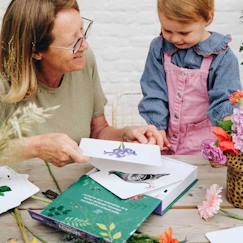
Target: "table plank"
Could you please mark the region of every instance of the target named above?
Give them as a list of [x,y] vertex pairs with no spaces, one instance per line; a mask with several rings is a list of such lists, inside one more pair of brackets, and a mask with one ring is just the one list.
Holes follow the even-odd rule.
[[[180,240],[187,238],[188,243],[206,243],[208,242],[205,236],[206,232],[229,228],[238,226],[242,226],[242,222],[219,214],[214,217],[207,222],[203,221],[198,215],[197,210],[193,209],[172,209],[163,216],[152,215],[140,228],[140,231],[156,238],[162,233],[169,227],[173,228],[176,238]],[[44,225],[36,221],[31,218],[26,210],[21,210],[21,214],[27,226],[37,235],[45,240],[49,243],[56,243],[63,242],[64,233],[58,231],[53,228]],[[8,239],[13,238],[20,240],[21,243],[21,236],[17,227],[15,221],[14,217],[8,213],[7,213],[0,217],[0,230],[1,242],[6,242]],[[238,209],[230,209],[227,211],[243,216],[242,210]],[[34,211],[40,212],[40,210],[36,210]]]
[[[191,164],[198,166],[198,175],[199,181],[186,195],[177,202],[171,210],[163,216],[159,216],[153,215],[144,223],[140,229],[144,233],[146,233],[152,236],[157,237],[169,227],[173,227],[176,237],[182,241],[186,236],[189,243],[204,243],[208,242],[205,236],[206,232],[238,226],[242,225],[242,221],[238,221],[219,214],[207,222],[200,219],[197,209],[197,205],[202,203],[205,198],[206,189],[211,185],[215,183],[224,187],[222,207],[227,208],[230,212],[234,212],[243,216],[243,211],[232,207],[226,200],[225,196],[226,174],[226,168],[212,168],[207,161],[200,157],[190,156],[172,156],[172,157]],[[30,218],[27,209],[31,208],[39,212],[47,205],[32,199],[27,199],[21,206],[21,210],[24,220],[33,231],[44,239],[49,243],[63,242],[62,240],[63,234],[49,227],[43,225]],[[14,169],[21,173],[26,173],[30,175],[29,179],[43,191],[50,189],[57,191],[56,187],[48,172],[46,165],[42,161],[36,160],[17,164]],[[79,177],[88,171],[93,167],[89,164],[72,164],[62,168],[58,168],[51,165],[52,170],[62,190],[66,189],[72,184],[79,179]],[[1,242],[5,242],[10,238],[22,239],[19,233],[14,218],[8,213],[0,216],[0,230]]]

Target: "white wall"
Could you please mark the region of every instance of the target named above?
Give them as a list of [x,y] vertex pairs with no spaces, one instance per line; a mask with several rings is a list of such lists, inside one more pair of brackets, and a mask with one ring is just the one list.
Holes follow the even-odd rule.
[[[156,9],[156,0],[78,0],[82,15],[94,20],[92,32],[89,38],[89,42],[95,53],[103,86],[110,103],[116,94],[123,92],[132,91],[140,91],[139,80],[142,73],[150,41],[153,37],[157,36],[160,30]],[[239,60],[243,60],[243,53],[239,54],[239,47],[241,42],[243,42],[243,22],[240,22],[240,15],[243,8],[243,0],[216,0],[216,15],[214,21],[209,29],[224,33],[228,33],[232,35],[233,39],[231,46]],[[7,5],[11,1],[7,0],[0,0],[0,20]],[[243,81],[243,65],[241,68],[242,79]]]

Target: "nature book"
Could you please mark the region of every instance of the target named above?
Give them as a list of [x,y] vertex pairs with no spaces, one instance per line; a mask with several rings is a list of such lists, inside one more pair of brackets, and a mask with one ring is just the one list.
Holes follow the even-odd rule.
[[[181,197],[194,185],[197,180],[197,167],[168,157],[162,156],[158,152],[157,147],[151,147],[147,145],[140,146],[141,144],[124,143],[112,141],[100,141],[93,139],[82,139],[80,146],[84,154],[91,157],[91,162],[95,168],[89,172],[60,196],[40,214],[30,211],[32,217],[44,223],[54,227],[74,234],[84,238],[89,239],[93,242],[125,242],[148,217],[152,213],[162,215]],[[142,156],[145,155],[146,161]]]
[[141,196],[131,199],[123,200],[116,196],[93,180],[88,176],[83,176],[74,184],[55,200],[45,209],[39,214],[33,211],[29,211],[33,218],[45,224],[90,240],[90,242],[125,242],[161,203],[161,200],[148,196]]

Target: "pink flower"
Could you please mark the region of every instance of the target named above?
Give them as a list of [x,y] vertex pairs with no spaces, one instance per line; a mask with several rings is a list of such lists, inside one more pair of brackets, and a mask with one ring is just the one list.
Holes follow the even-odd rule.
[[213,184],[208,190],[207,188],[206,197],[206,201],[203,201],[202,205],[198,205],[198,209],[200,217],[205,220],[206,220],[218,213],[220,209],[220,205],[222,202],[222,198],[220,194],[222,191],[222,187],[220,187],[216,184]]
[[206,159],[213,162],[218,164],[225,165],[227,161],[227,157],[223,154],[223,152],[220,148],[215,146],[215,141],[209,140],[207,140],[203,142],[201,148],[202,146],[202,156]]

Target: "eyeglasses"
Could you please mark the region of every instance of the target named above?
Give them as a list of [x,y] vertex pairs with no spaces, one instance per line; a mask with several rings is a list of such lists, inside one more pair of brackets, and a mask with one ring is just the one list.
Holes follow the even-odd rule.
[[59,46],[51,45],[50,47],[61,49],[70,50],[72,51],[72,54],[76,54],[79,50],[83,43],[84,39],[87,39],[89,32],[90,34],[91,27],[93,23],[93,20],[87,19],[89,18],[82,17],[81,20],[82,18],[83,25],[83,29],[85,30],[82,37],[79,38],[72,48],[63,47]]

